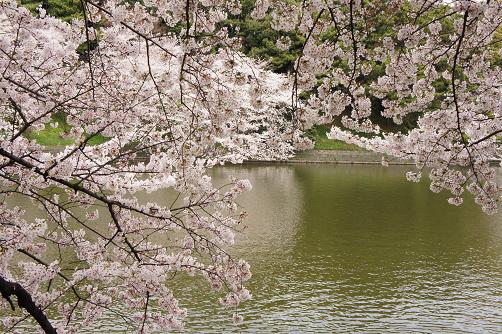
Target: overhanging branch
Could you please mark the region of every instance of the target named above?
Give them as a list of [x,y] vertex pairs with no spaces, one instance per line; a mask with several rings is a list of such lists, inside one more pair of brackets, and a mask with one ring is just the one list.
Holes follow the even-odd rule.
[[41,308],[36,305],[31,296],[29,292],[25,289],[18,283],[14,283],[6,280],[0,276],[0,292],[3,298],[7,300],[14,310],[14,305],[11,299],[11,296],[16,296],[19,307],[25,309],[39,324],[45,333],[56,334],[57,332],[41,309]]

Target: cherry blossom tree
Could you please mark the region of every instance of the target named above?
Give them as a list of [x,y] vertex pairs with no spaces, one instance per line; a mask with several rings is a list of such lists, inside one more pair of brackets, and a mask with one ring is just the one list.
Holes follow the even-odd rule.
[[[397,158],[410,159],[416,162],[418,170],[407,174],[409,180],[418,182],[425,169],[430,169],[431,191],[438,192],[445,190],[451,192],[450,204],[461,205],[462,195],[466,188],[486,213],[494,213],[502,202],[502,188],[497,182],[496,171],[490,166],[490,162],[501,155],[502,113],[502,41],[500,37],[502,18],[502,4],[498,1],[440,1],[428,0],[406,1],[368,1],[358,0],[336,1],[271,2],[259,0],[254,13],[259,16],[272,10],[275,28],[286,32],[297,28],[305,37],[302,53],[295,65],[292,100],[300,126],[307,128],[316,123],[336,122],[329,134],[331,138],[338,139]],[[371,111],[380,106],[383,111],[378,116],[390,119],[397,125],[412,121],[415,125],[407,131],[382,130]],[[300,100],[301,93],[310,93],[308,99]]]
[[[494,212],[501,203],[501,188],[488,161],[500,153],[501,114],[501,43],[495,37],[502,21],[500,1],[316,1],[290,2],[258,0],[252,16],[273,15],[273,29],[299,32],[306,38],[290,78],[267,71],[264,65],[239,53],[240,44],[223,22],[228,15],[240,13],[239,1],[187,1],[147,0],[140,2],[81,0],[82,18],[66,23],[47,15],[42,7],[36,16],[12,0],[0,2],[0,137],[0,171],[2,202],[0,212],[0,310],[17,309],[2,322],[7,331],[31,316],[45,332],[74,332],[110,311],[140,332],[181,328],[186,315],[169,286],[170,279],[183,274],[203,276],[211,289],[226,291],[220,302],[233,310],[252,296],[244,284],[252,275],[246,261],[232,258],[227,251],[245,216],[236,201],[239,194],[252,188],[248,180],[229,180],[227,185],[215,188],[205,171],[215,165],[252,159],[283,159],[312,144],[303,133],[313,125],[337,121],[329,135],[394,157],[414,159],[419,170],[407,176],[417,182],[424,168],[431,168],[431,190],[452,192],[451,204],[460,204],[463,191],[467,188],[486,212]],[[51,151],[29,139],[29,132],[50,125],[55,113],[63,113],[71,129],[66,135],[75,141],[60,151]],[[375,102],[383,106],[382,116],[399,123],[410,118],[415,124],[411,130],[391,132],[380,129],[371,112]],[[171,203],[142,203],[133,194],[169,187],[177,196]],[[30,221],[22,205],[12,205],[19,198],[26,198],[44,214]],[[93,146],[89,142],[98,135],[108,138],[105,143]],[[282,50],[289,46],[286,36],[277,42]],[[47,310],[57,311],[57,316],[48,319]],[[234,321],[242,318],[235,312]]]
[[[36,17],[13,0],[0,3],[0,66],[1,70],[0,175],[2,182],[0,221],[0,286],[2,294],[2,313],[15,308],[13,297],[17,297],[18,305],[35,318],[46,332],[73,332],[100,318],[105,311],[114,313],[140,332],[181,327],[186,311],[180,307],[168,284],[178,273],[203,276],[212,289],[228,291],[220,303],[233,308],[252,297],[244,285],[251,275],[249,265],[243,260],[231,258],[225,249],[231,245],[245,215],[234,201],[239,194],[252,188],[248,180],[231,180],[223,187],[215,188],[206,173],[207,168],[227,162],[236,163],[248,158],[263,159],[285,158],[307,140],[287,120],[289,95],[286,78],[265,71],[261,65],[244,57],[237,51],[239,41],[231,38],[219,24],[229,13],[239,11],[239,2],[197,2],[147,1],[143,4],[126,5],[119,1],[96,2],[82,1],[84,19],[66,23],[46,15],[43,8]],[[76,142],[55,153],[27,138],[28,132],[45,127],[54,113],[64,113],[71,130],[66,134]],[[172,203],[140,203],[132,194],[170,187],[178,195]],[[22,196],[46,213],[35,220],[26,220],[25,207],[8,205]],[[4,328],[9,331],[26,318],[20,313],[2,319]],[[101,145],[91,147],[89,140],[99,134],[110,139]],[[48,321],[47,309],[58,309],[57,321]],[[125,305],[127,312],[112,307],[119,303]]]

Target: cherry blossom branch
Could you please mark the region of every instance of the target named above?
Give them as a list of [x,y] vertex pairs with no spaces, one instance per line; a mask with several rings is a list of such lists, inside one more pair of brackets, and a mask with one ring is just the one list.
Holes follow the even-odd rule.
[[11,306],[14,311],[14,305],[11,299],[11,296],[16,296],[19,307],[25,309],[38,323],[44,332],[48,334],[56,334],[57,332],[41,309],[36,305],[31,296],[31,294],[18,283],[9,281],[0,276],[0,292],[3,298],[7,300]]

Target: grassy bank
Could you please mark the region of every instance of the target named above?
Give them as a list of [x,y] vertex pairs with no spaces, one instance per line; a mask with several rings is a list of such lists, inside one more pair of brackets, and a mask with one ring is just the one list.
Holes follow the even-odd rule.
[[[51,122],[45,125],[44,129],[37,131],[34,130],[29,132],[26,137],[31,140],[36,140],[37,143],[44,146],[54,147],[70,145],[74,143],[76,139],[67,137],[68,132],[71,130],[71,126],[66,122],[66,116],[62,113],[57,113],[52,116]],[[315,150],[358,151],[364,151],[363,149],[355,145],[345,143],[343,141],[328,139],[327,134],[330,130],[329,126],[324,125],[320,125],[315,127],[307,132],[308,136],[315,141]],[[109,139],[99,134],[89,139],[88,143],[92,146],[101,144],[107,141]]]
[[328,139],[327,134],[330,130],[329,126],[323,125],[319,125],[308,131],[308,136],[315,141],[315,145],[314,149],[319,150],[327,150],[350,151],[363,151],[365,150],[355,145],[346,143],[342,141],[338,140]]
[[[70,145],[74,143],[76,139],[67,137],[66,135],[72,128],[66,121],[66,116],[62,113],[56,113],[51,118],[51,122],[45,125],[44,129],[37,131],[31,130],[26,136],[29,140],[34,140],[40,145],[53,147]],[[101,144],[107,141],[109,139],[99,134],[93,136],[88,140],[88,144],[92,146]],[[51,123],[58,126],[52,127]]]

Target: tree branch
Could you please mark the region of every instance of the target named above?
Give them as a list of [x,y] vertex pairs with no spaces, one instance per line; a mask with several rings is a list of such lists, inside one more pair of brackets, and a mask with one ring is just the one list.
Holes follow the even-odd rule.
[[0,276],[0,290],[2,297],[8,301],[14,310],[14,305],[9,297],[16,296],[20,308],[24,308],[39,324],[42,329],[46,333],[56,334],[57,332],[41,309],[36,305],[31,296],[29,292],[25,289],[18,283],[9,282]]

